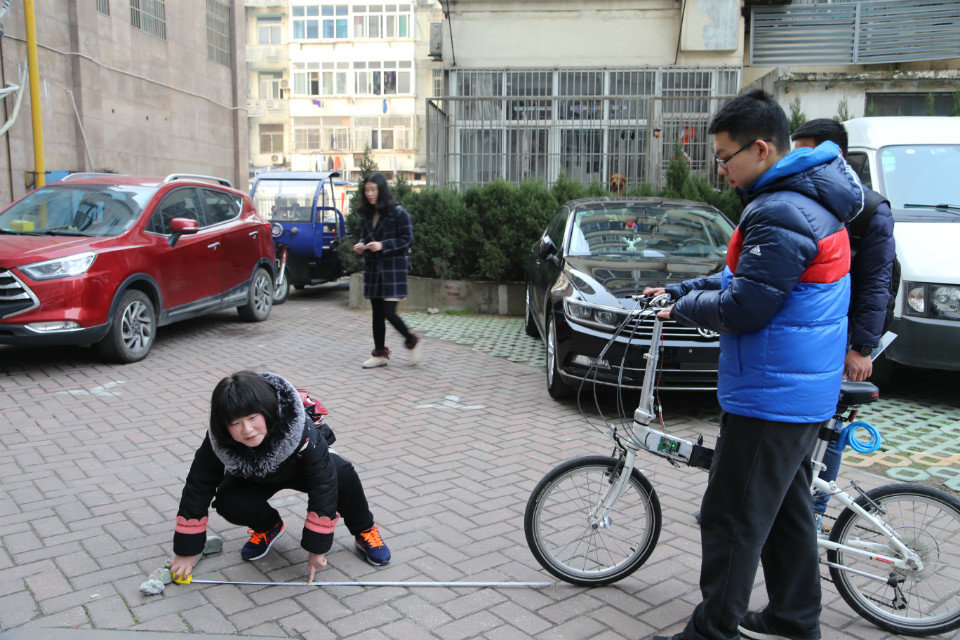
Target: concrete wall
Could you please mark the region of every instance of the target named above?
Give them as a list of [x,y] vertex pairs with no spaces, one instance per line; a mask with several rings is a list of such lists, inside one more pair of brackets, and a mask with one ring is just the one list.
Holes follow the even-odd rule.
[[[129,2],[110,0],[110,16],[97,12],[93,0],[35,0],[45,168],[49,170],[106,171],[160,176],[175,172],[202,173],[228,178],[242,187],[246,186],[247,125],[242,101],[246,94],[245,77],[233,71],[243,63],[243,7],[232,3],[233,65],[226,66],[207,59],[205,2],[166,2],[166,41],[131,27]],[[24,172],[34,170],[30,100],[26,92],[17,121],[0,144],[0,205],[25,193]],[[19,69],[27,65],[23,4],[15,1],[3,21],[2,59],[3,81],[19,83]],[[6,99],[7,114],[12,110],[13,98]]]
[[[525,311],[525,285],[521,283],[507,283],[449,280],[443,280],[410,276],[408,280],[408,297],[402,300],[398,306],[399,310],[411,310],[422,311],[432,308],[440,310],[461,310],[477,313],[496,315],[523,315]],[[370,308],[369,301],[363,298],[363,273],[355,273],[350,276],[349,303],[350,308]]]
[[447,6],[447,19],[444,25],[443,59],[445,68],[510,67],[566,67],[642,65],[739,65],[743,58],[743,24],[739,0],[699,0],[682,3],[671,0],[606,0],[602,2],[583,2],[579,0],[460,0]]

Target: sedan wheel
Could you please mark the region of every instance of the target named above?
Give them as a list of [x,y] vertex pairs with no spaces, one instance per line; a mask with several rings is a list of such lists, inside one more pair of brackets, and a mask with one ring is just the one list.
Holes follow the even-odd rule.
[[266,320],[272,308],[275,286],[272,278],[265,268],[257,268],[251,281],[247,304],[237,308],[241,319],[248,322],[260,322]]
[[546,347],[546,372],[548,392],[554,399],[566,399],[572,397],[577,390],[574,386],[562,380],[558,371],[558,360],[556,330],[555,321],[552,317],[548,323],[548,337]]

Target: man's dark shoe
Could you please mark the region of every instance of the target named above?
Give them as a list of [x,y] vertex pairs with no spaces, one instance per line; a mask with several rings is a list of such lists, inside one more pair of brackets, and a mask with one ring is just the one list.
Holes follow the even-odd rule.
[[650,637],[648,640],[683,640],[683,633],[679,633],[671,636],[663,636],[659,635]]
[[807,635],[791,633],[782,629],[777,628],[771,624],[763,617],[762,612],[748,612],[743,618],[739,624],[738,629],[742,637],[757,640],[820,640],[820,635]]
[[247,531],[252,535],[250,539],[242,548],[240,553],[243,560],[250,561],[259,559],[266,555],[273,544],[277,539],[283,535],[285,528],[282,518],[274,527],[265,532],[254,532],[252,529]]
[[698,510],[694,515],[694,517],[698,526],[701,525],[701,511]]

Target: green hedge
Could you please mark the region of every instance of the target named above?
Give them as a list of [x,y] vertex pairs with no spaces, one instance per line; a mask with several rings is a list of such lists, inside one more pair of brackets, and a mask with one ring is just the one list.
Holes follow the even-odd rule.
[[[561,204],[578,198],[613,195],[597,182],[587,186],[562,175],[549,190],[542,182],[530,180],[519,185],[500,180],[461,192],[450,188],[413,190],[403,180],[391,187],[397,199],[412,216],[416,241],[411,250],[411,275],[449,279],[504,281],[522,281],[524,277],[524,259]],[[682,198],[707,203],[721,210],[734,222],[738,221],[742,208],[739,198],[731,188],[719,193],[703,179],[690,175],[688,164],[682,159],[671,162],[667,174],[667,186],[659,192],[645,183],[633,188],[625,195]],[[363,264],[350,249],[356,240],[350,238],[340,249],[348,273],[360,270]],[[360,219],[352,205],[347,216],[347,226],[354,239],[360,235]],[[359,189],[350,200],[352,204],[359,195]]]

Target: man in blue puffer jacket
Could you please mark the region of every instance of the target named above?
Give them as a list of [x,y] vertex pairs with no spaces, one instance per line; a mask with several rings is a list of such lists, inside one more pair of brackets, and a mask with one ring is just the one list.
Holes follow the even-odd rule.
[[[850,252],[845,224],[863,208],[863,193],[859,182],[833,143],[790,152],[790,132],[785,113],[768,94],[758,90],[737,97],[717,112],[710,125],[719,172],[747,203],[728,247],[727,266],[720,275],[683,283],[671,293],[686,294],[662,314],[686,325],[707,328],[721,333],[717,399],[723,409],[717,446],[701,508],[702,558],[700,585],[703,599],[676,640],[733,640],[740,637],[819,640],[820,591],[816,539],[809,491],[812,475],[809,454],[821,425],[833,415],[841,382],[846,345]],[[758,563],[763,562],[769,605],[761,612],[746,612]]]

